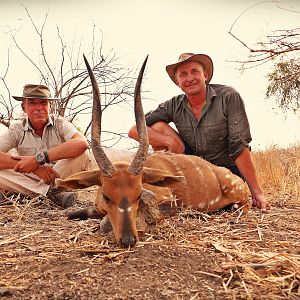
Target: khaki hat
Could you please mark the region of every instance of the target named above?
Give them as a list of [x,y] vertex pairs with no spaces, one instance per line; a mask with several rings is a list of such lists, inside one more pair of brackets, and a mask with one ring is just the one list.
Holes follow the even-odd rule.
[[166,70],[168,74],[174,83],[177,84],[176,82],[175,73],[178,66],[186,62],[193,61],[197,62],[203,65],[208,74],[207,83],[209,83],[213,75],[213,64],[212,60],[208,55],[202,54],[186,53],[184,53],[180,55],[177,63],[166,66]]
[[13,98],[19,101],[23,101],[24,99],[31,98],[37,98],[51,100],[55,100],[58,98],[51,98],[50,91],[48,87],[44,85],[38,85],[30,84],[26,84],[23,89],[23,95],[21,96],[13,96]]

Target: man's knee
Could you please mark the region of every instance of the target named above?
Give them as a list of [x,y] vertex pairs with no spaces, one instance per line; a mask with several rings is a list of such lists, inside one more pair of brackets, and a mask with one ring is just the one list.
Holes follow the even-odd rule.
[[92,166],[92,159],[91,154],[89,149],[80,155],[73,158],[59,160],[53,167],[62,179],[63,179],[69,176],[78,172],[85,171],[91,168]]
[[155,123],[152,125],[151,126],[152,129],[158,132],[160,132],[166,134],[171,131],[174,131],[170,125],[162,121]]
[[168,124],[164,122],[160,121],[152,125],[151,128],[156,131],[161,133],[174,139],[179,143],[184,144],[184,143],[178,132],[174,129]]

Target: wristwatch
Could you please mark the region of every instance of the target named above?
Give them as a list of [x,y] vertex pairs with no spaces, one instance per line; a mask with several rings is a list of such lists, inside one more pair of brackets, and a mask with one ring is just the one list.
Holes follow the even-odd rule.
[[45,163],[45,156],[43,152],[38,152],[35,154],[35,158],[36,160],[39,164],[40,165],[44,165]]

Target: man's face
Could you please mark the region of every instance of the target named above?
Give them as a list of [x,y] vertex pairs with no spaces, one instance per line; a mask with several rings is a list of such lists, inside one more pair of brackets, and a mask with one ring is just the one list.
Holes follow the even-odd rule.
[[176,70],[176,76],[177,84],[181,89],[187,96],[194,96],[203,94],[203,93],[206,89],[206,81],[208,77],[206,72],[201,64],[197,62],[192,61],[181,64]]
[[49,100],[45,99],[33,98],[35,99],[25,99],[22,105],[23,110],[27,113],[29,119],[32,125],[35,129],[38,129],[42,127],[47,123],[49,115],[49,110],[50,106],[49,104]]

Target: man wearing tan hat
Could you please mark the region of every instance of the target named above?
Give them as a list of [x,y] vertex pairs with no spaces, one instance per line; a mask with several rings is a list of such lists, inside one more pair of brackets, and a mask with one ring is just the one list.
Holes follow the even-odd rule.
[[[71,192],[63,191],[55,186],[55,178],[64,178],[74,173],[88,169],[90,162],[87,150],[89,147],[88,143],[84,136],[70,123],[65,119],[56,115],[49,114],[50,104],[56,98],[51,98],[49,88],[44,85],[39,85],[29,84],[24,86],[23,96],[12,96],[15,100],[22,101],[21,106],[26,115],[23,120],[11,124],[7,131],[0,136],[0,197],[4,197],[5,193],[14,192],[30,195],[42,195],[47,196],[57,204],[65,208],[74,205],[76,200],[76,194]],[[18,154],[11,154],[12,149],[16,150]]]
[[[181,153],[197,155],[217,165],[226,167],[246,181],[252,194],[253,206],[266,210],[269,206],[258,183],[254,166],[251,156],[249,144],[252,139],[243,101],[237,91],[228,86],[217,84],[209,84],[213,74],[213,63],[210,57],[204,54],[182,53],[179,58],[178,62],[167,66],[166,70],[170,78],[184,93],[169,100],[159,105],[158,108],[146,114],[149,142],[154,150],[166,150],[176,153]],[[134,125],[127,134],[138,141],[136,128]],[[177,131],[167,124],[172,122],[176,127]]]

